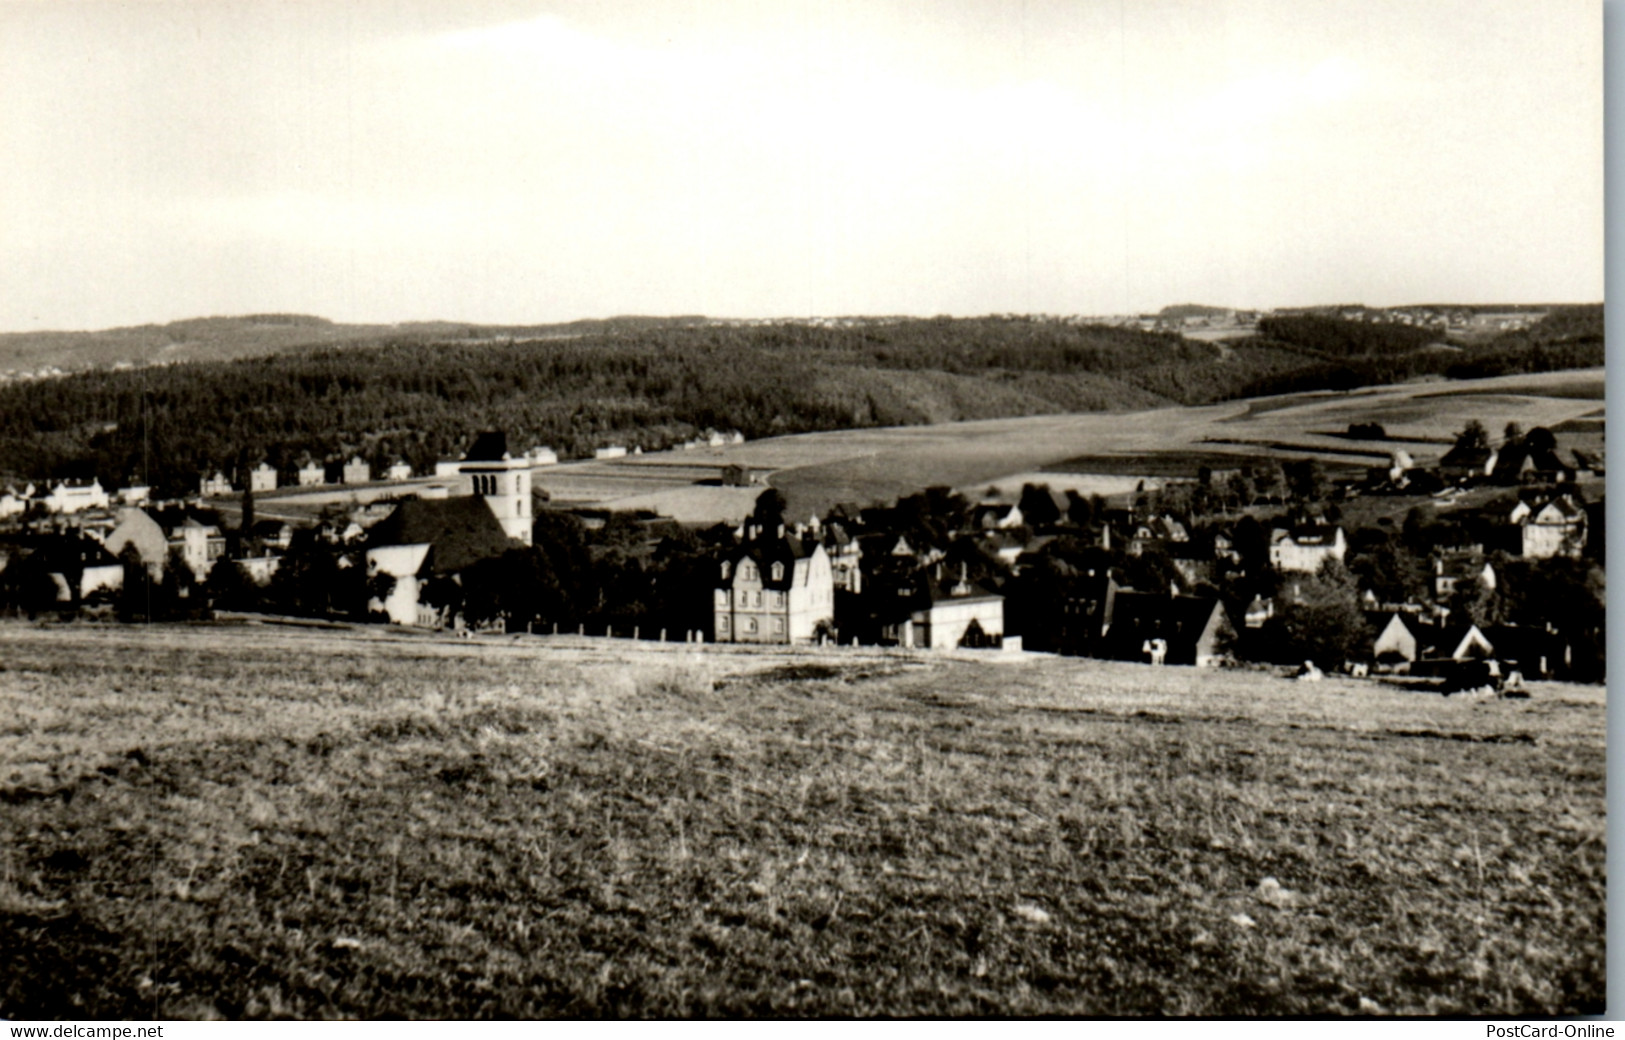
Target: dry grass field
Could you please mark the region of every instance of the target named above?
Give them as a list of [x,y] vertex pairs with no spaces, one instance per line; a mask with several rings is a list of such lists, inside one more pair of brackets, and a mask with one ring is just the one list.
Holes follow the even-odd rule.
[[780,652],[511,637],[459,641],[391,633],[251,625],[154,628],[3,624],[0,640],[0,1017],[433,1017],[558,1016],[1536,1014],[1600,1011],[1604,996],[1604,690],[1537,684],[1530,701],[1448,699],[1367,682],[1294,683],[1257,672],[1212,673],[1015,654],[924,656],[866,650]]

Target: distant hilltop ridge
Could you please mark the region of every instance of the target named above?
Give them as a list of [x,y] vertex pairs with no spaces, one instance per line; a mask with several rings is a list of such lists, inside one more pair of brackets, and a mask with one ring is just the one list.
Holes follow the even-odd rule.
[[[871,328],[919,322],[975,321],[981,319],[892,315],[753,318],[723,318],[698,315],[656,316],[631,315],[527,325],[508,325],[432,320],[382,324],[344,324],[319,316],[296,313],[257,313],[248,315],[203,317],[93,331],[49,331],[0,333],[0,382],[54,377],[80,371],[267,357],[306,349],[445,341],[486,342],[606,335],[634,335],[694,327],[750,327]],[[1351,304],[1253,310],[1187,303],[1167,306],[1155,314],[1081,315],[1007,314],[985,316],[996,320],[1049,325],[1103,325],[1217,338],[1250,333],[1260,320],[1282,316],[1303,315],[1365,322],[1427,325],[1453,332],[1470,333],[1496,315],[1495,332],[1531,324],[1547,313],[1574,305],[1515,304],[1411,305],[1382,308]]]

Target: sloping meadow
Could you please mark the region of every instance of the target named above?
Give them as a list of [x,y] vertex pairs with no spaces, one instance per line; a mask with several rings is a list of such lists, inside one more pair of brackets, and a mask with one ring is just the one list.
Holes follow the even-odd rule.
[[423,1017],[905,1015],[1537,1014],[1600,1011],[1604,1000],[1604,696],[1601,689],[1537,684],[1529,701],[1447,699],[1364,682],[1293,683],[1272,676],[1005,655],[934,658],[870,651],[742,652],[571,639],[443,640],[263,627],[136,629],[5,625],[0,644],[0,1017]]

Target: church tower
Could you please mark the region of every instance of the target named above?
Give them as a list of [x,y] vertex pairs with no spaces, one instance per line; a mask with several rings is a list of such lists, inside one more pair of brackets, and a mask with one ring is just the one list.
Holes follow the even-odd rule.
[[508,451],[505,432],[482,432],[462,460],[458,471],[471,479],[473,494],[483,499],[508,536],[528,547],[532,544],[532,529],[531,476],[529,459],[512,457]]

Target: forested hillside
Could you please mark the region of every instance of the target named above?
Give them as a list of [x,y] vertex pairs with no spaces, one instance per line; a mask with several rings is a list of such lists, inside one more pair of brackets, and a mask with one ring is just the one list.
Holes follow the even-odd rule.
[[[1508,331],[1484,343],[1463,347],[1445,346],[1436,334],[1410,335],[1425,332],[1403,326],[1372,325],[1322,318],[1267,319],[1260,323],[1260,334],[1271,331],[1280,347],[1302,351],[1305,365],[1265,375],[1240,387],[1233,396],[1247,397],[1325,389],[1341,390],[1393,383],[1420,376],[1439,376],[1456,379],[1601,366],[1605,363],[1603,305],[1591,305],[1556,309],[1526,330]],[[1420,345],[1406,351],[1396,346],[1407,339]]]
[[[1601,364],[1601,307],[1590,313],[1555,314],[1531,329],[1467,352],[1431,348],[1405,353],[1384,349],[1339,358],[1300,342],[1257,339],[1218,347],[1171,334],[1013,318],[907,320],[836,329],[805,325],[719,326],[688,319],[629,319],[579,326],[582,332],[531,339],[406,336],[377,345],[307,350],[256,359],[107,371],[0,386],[0,474],[25,477],[96,475],[109,482],[146,479],[162,493],[191,492],[200,473],[269,461],[280,469],[358,453],[378,465],[404,457],[417,471],[461,450],[476,430],[501,427],[518,447],[548,444],[570,457],[611,442],[656,450],[710,428],[740,430],[752,438],[793,432],[1013,415],[1202,403],[1261,392],[1358,385],[1471,366],[1507,371]],[[1330,328],[1315,318],[1314,340],[1361,344],[1364,333]]]

